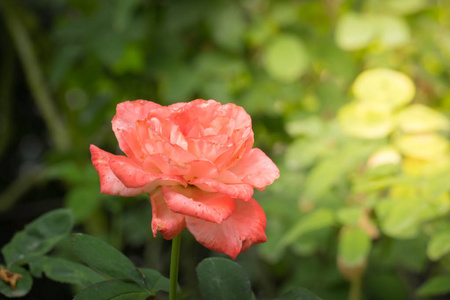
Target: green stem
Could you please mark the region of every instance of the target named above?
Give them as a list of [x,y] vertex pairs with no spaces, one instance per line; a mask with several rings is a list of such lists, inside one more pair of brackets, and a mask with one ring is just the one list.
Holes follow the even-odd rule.
[[177,298],[177,291],[178,283],[177,285],[178,278],[178,274],[179,256],[181,240],[181,234],[177,235],[172,241],[171,264],[170,265],[170,281],[169,296],[169,300],[176,300]]
[[350,281],[350,287],[349,300],[361,300],[361,295],[362,297],[361,290],[362,279],[359,275],[358,277]]
[[14,3],[17,1],[0,1],[0,11],[15,46],[19,58],[22,64],[26,78],[35,102],[40,111],[52,137],[53,142],[56,148],[61,151],[69,150],[70,145],[70,141],[68,133],[53,102],[49,91],[46,86],[42,70],[37,60],[31,39]]

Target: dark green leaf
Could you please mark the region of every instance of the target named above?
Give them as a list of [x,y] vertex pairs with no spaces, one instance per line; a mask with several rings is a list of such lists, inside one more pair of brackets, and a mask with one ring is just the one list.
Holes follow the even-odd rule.
[[133,280],[143,285],[144,283],[143,278],[134,265],[126,256],[110,245],[95,237],[83,234],[75,234],[72,241],[74,250],[79,257],[87,264],[93,268],[101,272],[114,278],[129,279]]
[[139,269],[139,271],[143,274],[146,288],[150,291],[152,295],[154,295],[159,291],[164,291],[169,292],[169,279],[165,277],[157,271],[152,269]]
[[127,282],[120,280],[110,280],[108,281],[103,281],[89,286],[74,297],[74,300],[141,300],[145,300],[149,295],[148,293],[136,284],[131,282]]
[[10,285],[6,283],[2,280],[0,280],[0,293],[10,298],[17,297],[22,297],[27,294],[30,290],[33,282],[32,278],[29,272],[21,267],[14,266],[8,269],[13,273],[17,273],[22,275],[23,277],[18,280],[16,286],[17,287],[13,290],[10,286]]
[[311,292],[303,288],[298,287],[290,291],[275,299],[276,300],[318,300],[322,299],[320,298]]
[[[78,284],[82,286],[86,286],[105,280],[105,278],[88,267],[82,264],[74,262],[65,259],[59,258],[47,257],[43,257],[35,260],[32,264],[37,263],[41,265],[42,270],[48,278],[52,279],[52,280],[65,283]],[[36,261],[41,260],[38,262]]]
[[248,278],[241,266],[235,262],[224,258],[206,258],[197,267],[197,273],[199,280],[200,290],[203,296],[207,300],[242,300],[251,299],[252,295],[251,286]]
[[26,226],[25,229],[15,234],[11,241],[2,248],[3,255],[8,266],[26,261],[31,258],[44,254],[53,248],[55,244],[65,237],[71,230],[74,220],[71,210],[67,209],[59,209],[46,213]]

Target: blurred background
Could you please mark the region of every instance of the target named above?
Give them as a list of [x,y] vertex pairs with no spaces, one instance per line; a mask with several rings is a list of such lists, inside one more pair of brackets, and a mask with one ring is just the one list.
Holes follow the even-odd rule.
[[[253,248],[236,258],[250,276],[253,290],[258,299],[270,299],[295,286],[306,287],[324,299],[450,299],[450,166],[449,141],[450,87],[450,0],[250,0],[236,1],[114,0],[1,0],[0,41],[0,246],[6,244],[16,231],[43,213],[59,207],[71,207],[76,215],[76,230],[100,237],[122,251],[138,265],[153,268],[168,276],[170,242],[151,236],[151,208],[147,196],[124,198],[100,194],[98,177],[90,161],[89,143],[116,154],[121,153],[111,128],[116,104],[125,100],[146,99],[165,105],[200,98],[240,104],[252,116],[256,147],[263,149],[279,166],[282,177],[264,191],[254,195],[266,211],[268,242]],[[180,279],[184,299],[199,299],[194,267],[206,256],[218,256],[199,245],[186,230],[182,244]],[[53,282],[45,278],[35,280],[32,292],[24,299],[48,299],[49,289],[56,299],[70,299],[78,287]],[[75,259],[68,240],[59,244],[51,255]]]

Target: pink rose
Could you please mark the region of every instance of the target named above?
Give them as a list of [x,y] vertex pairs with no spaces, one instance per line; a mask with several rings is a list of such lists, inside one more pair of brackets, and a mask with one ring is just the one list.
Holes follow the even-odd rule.
[[117,112],[111,123],[120,147],[126,156],[114,155],[104,151],[93,145],[90,146],[93,164],[99,174],[102,193],[111,195],[134,196],[144,193],[149,193],[152,206],[152,230],[155,237],[159,231],[167,239],[173,239],[186,227],[202,245],[212,250],[224,253],[233,258],[253,245],[266,241],[265,229],[266,225],[265,214],[260,206],[252,197],[254,188],[262,190],[279,177],[279,171],[275,164],[258,148],[252,148],[254,140],[250,117],[243,108],[232,104],[223,105],[213,100],[197,100],[187,103],[178,103],[165,107],[149,101],[138,100],[124,102],[117,105]]

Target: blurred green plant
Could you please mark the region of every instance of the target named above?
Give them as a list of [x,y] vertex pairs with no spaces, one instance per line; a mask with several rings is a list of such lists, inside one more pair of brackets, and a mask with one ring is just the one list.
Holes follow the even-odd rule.
[[[164,241],[149,239],[150,206],[143,199],[103,198],[86,150],[90,142],[112,151],[116,150],[109,122],[118,102],[142,98],[167,104],[201,97],[242,105],[252,116],[257,145],[278,162],[283,175],[266,193],[254,195],[266,210],[268,242],[238,259],[249,275],[257,299],[270,299],[298,285],[304,286],[325,299],[345,299],[350,294],[367,299],[428,299],[448,297],[450,265],[449,179],[450,45],[450,5],[447,1],[403,0],[298,1],[292,0],[194,1],[6,0],[1,2],[1,45],[0,154],[2,158],[0,209],[5,243],[11,239],[9,215],[26,217],[17,219],[16,231],[21,230],[33,204],[40,208],[35,214],[56,207],[50,199],[57,199],[57,206],[71,207],[76,226],[88,234],[101,237],[120,250],[143,253],[145,264],[164,270],[168,260]],[[11,271],[28,278],[18,282],[16,293],[27,290],[33,278],[27,273],[43,274],[52,279],[61,273],[54,265],[84,269],[82,264],[70,265],[70,246],[63,242],[55,245],[50,255],[33,257],[34,262],[11,266]],[[185,263],[193,270],[199,257],[208,253],[186,239]],[[179,276],[186,286],[196,286],[196,277],[187,272]],[[194,289],[182,295],[186,298],[199,298],[200,294]],[[72,284],[87,285],[87,281],[72,280]],[[12,291],[2,284],[1,291]]]

